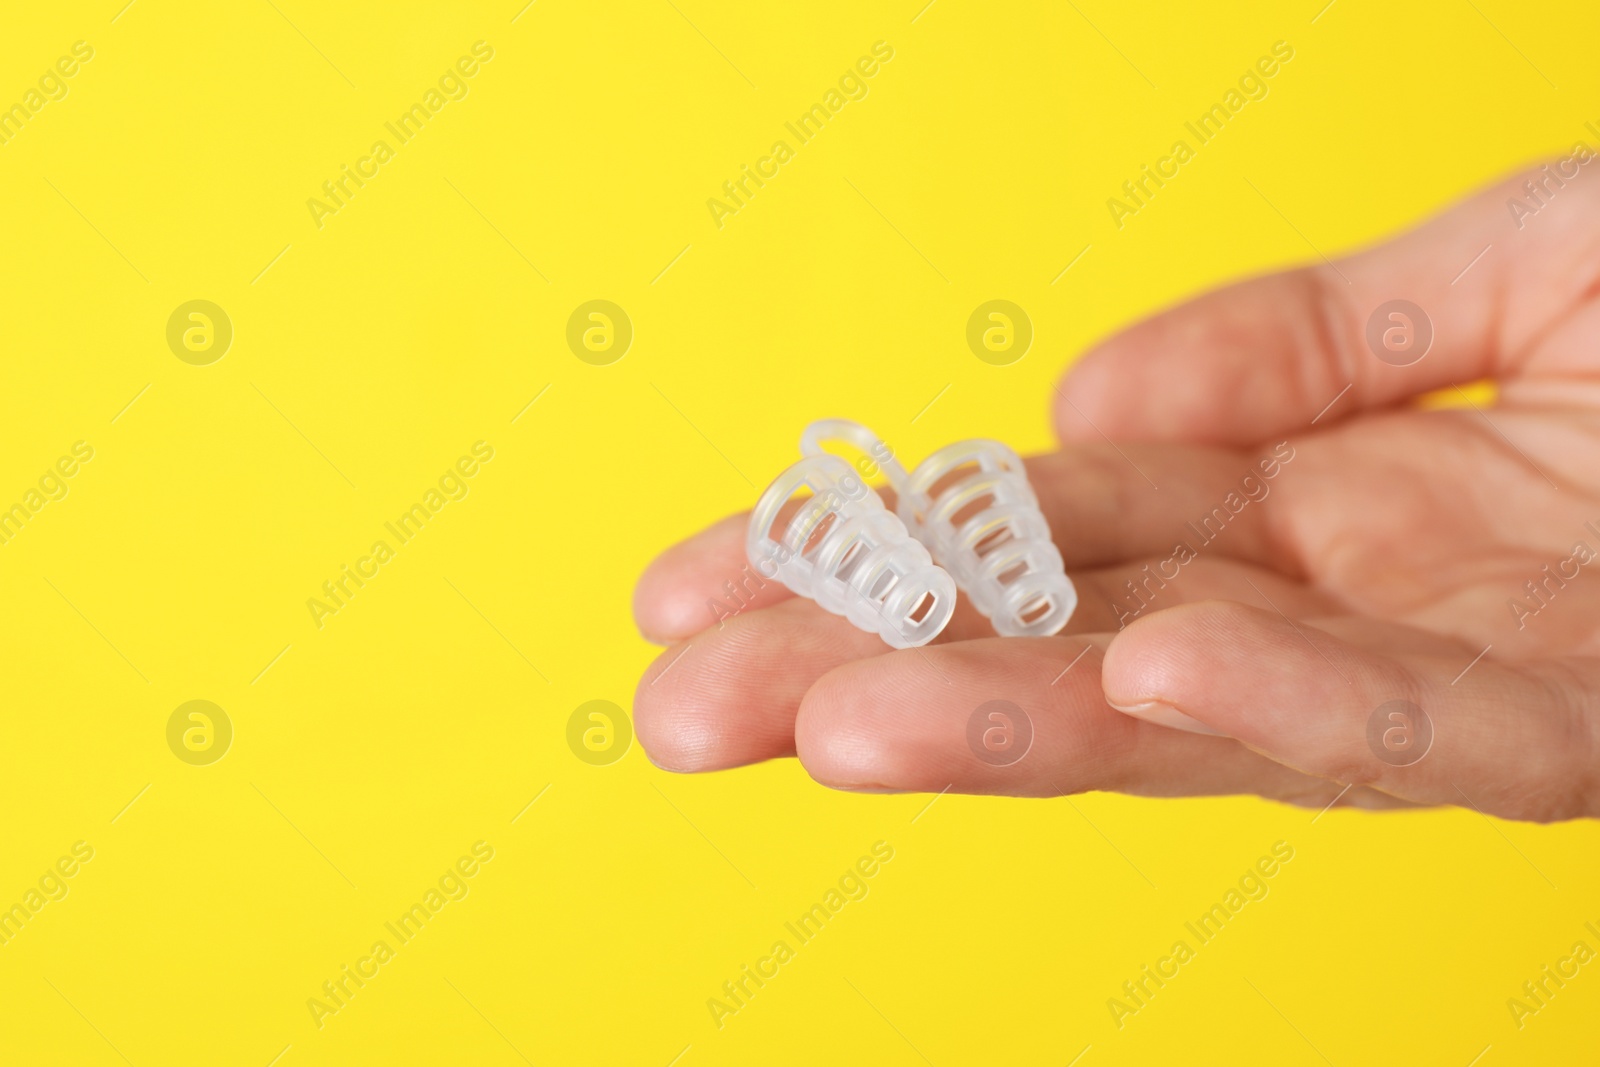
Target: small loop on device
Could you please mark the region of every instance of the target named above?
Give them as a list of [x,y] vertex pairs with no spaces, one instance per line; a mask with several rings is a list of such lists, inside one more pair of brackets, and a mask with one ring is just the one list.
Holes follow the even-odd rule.
[[839,419],[827,419],[814,422],[806,427],[801,436],[800,448],[803,455],[812,456],[827,454],[821,443],[830,440],[841,441],[857,449],[883,471],[890,484],[898,493],[902,492],[909,478],[908,472],[894,456],[891,448],[869,428],[853,420]]

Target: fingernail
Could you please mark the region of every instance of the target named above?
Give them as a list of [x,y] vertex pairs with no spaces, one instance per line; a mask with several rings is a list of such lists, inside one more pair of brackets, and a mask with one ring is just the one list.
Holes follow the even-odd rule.
[[1120,705],[1108,702],[1109,706],[1120,712],[1142,720],[1163,726],[1198,734],[1217,736],[1228,736],[1223,733],[1202,723],[1168,704],[1160,702],[1149,702],[1126,705]]

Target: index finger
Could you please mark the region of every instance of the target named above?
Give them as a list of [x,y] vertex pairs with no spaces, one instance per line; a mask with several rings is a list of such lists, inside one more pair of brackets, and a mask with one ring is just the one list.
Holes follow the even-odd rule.
[[1070,370],[1058,390],[1055,425],[1063,441],[1096,441],[1102,432],[1118,441],[1187,441],[1241,446],[1311,425],[1327,426],[1362,411],[1392,406],[1433,390],[1475,380],[1580,369],[1589,349],[1535,351],[1553,324],[1593,294],[1600,268],[1600,177],[1582,174],[1575,156],[1500,183],[1393,241],[1350,257],[1231,285],[1150,318],[1101,344]]

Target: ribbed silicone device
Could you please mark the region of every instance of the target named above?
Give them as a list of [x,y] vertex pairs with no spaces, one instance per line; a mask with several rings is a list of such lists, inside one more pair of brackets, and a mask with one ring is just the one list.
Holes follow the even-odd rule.
[[889,453],[887,446],[865,426],[846,420],[823,420],[808,427],[802,436],[801,451],[808,455],[824,455],[820,442],[831,439],[842,440],[875,458],[899,495],[897,510],[907,529],[922,542],[1002,636],[1049,636],[1063,629],[1076,607],[1077,595],[1018,455],[1004,444],[991,440],[966,440],[936,451],[909,473]]
[[809,598],[897,648],[917,647],[933,639],[947,625],[955,604],[956,586],[951,576],[933,562],[932,557],[843,458],[822,453],[803,459],[783,472],[763,494],[752,515],[747,538],[747,558],[764,578],[776,578],[797,594]]

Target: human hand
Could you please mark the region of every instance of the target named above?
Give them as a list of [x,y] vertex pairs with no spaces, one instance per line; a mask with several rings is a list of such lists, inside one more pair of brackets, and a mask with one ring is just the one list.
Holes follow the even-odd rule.
[[[965,600],[936,644],[898,651],[771,581],[743,593],[744,607],[720,623],[706,605],[744,572],[745,515],[729,518],[661,555],[639,581],[634,612],[644,635],[669,647],[644,676],[635,699],[636,732],[654,763],[674,771],[707,771],[796,754],[817,781],[841,789],[1053,796],[1094,789],[1157,796],[1250,793],[1312,806],[1456,804],[1507,817],[1544,821],[1596,815],[1600,685],[1600,460],[1600,181],[1585,164],[1560,187],[1542,170],[1489,190],[1407,236],[1348,259],[1240,283],[1159,315],[1104,343],[1070,370],[1054,400],[1062,451],[1029,460],[1029,474],[1081,598],[1067,632],[1052,638],[1000,639]],[[1497,402],[1424,411],[1419,395],[1486,378],[1497,382]],[[1421,306],[1410,327],[1433,332],[1424,357],[1420,331],[1401,354],[1384,304],[1399,298]],[[993,723],[1017,749],[987,752],[976,739]],[[992,700],[1015,705],[991,721]],[[1538,201],[1523,186],[1544,181]]]

